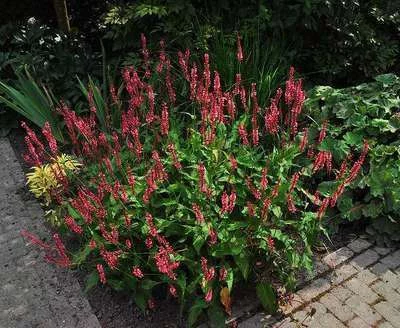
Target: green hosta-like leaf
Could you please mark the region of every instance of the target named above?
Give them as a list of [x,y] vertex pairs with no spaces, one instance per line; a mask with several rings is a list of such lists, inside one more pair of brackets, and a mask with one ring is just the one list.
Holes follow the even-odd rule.
[[278,307],[276,294],[271,284],[269,283],[258,283],[256,287],[256,289],[257,295],[260,300],[262,305],[266,311],[270,314],[272,314],[276,312]]
[[225,325],[225,316],[223,311],[221,307],[215,302],[210,306],[210,307],[207,312],[209,319],[211,327],[216,328],[224,327]]
[[234,260],[237,265],[239,268],[245,280],[248,278],[249,270],[250,269],[249,256],[244,252],[243,252],[236,256],[234,256]]
[[92,288],[98,284],[99,280],[99,275],[97,271],[93,271],[87,278],[85,284],[85,288],[84,292],[86,293],[92,289]]

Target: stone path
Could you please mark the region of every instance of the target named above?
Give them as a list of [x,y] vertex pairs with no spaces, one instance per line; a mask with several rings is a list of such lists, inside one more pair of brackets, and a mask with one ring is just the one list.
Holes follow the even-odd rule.
[[370,327],[393,328],[400,328],[400,249],[392,249],[375,247],[365,240],[357,239],[348,245],[328,255],[317,265],[314,274],[309,277],[310,283],[296,292],[291,304],[281,309],[285,318],[278,322],[275,318],[259,313],[239,324],[239,328],[273,327],[278,328],[297,328],[301,327],[330,328],[366,328]]
[[7,138],[0,138],[0,296],[0,328],[59,328],[95,328],[100,327],[98,320],[92,313],[89,303],[84,296],[78,283],[69,271],[52,266],[42,260],[42,255],[33,247],[26,247],[25,242],[20,235],[20,230],[25,229],[48,239],[50,235],[42,223],[43,212],[36,200],[23,199],[24,175]]

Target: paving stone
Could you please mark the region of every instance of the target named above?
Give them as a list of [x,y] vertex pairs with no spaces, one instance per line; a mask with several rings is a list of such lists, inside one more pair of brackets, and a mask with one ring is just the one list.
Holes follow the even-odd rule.
[[393,288],[395,289],[399,289],[400,287],[400,274],[396,274],[389,270],[388,270],[381,275],[381,280],[388,284]]
[[387,265],[391,270],[400,266],[400,250],[398,250],[381,259],[380,262]]
[[350,263],[351,264],[359,270],[365,269],[366,268],[372,264],[379,260],[379,254],[374,251],[370,249],[368,249],[351,260]]
[[314,262],[312,271],[311,272],[307,272],[305,277],[305,281],[308,282],[323,274],[329,270],[330,269],[328,265],[318,260]]
[[338,286],[334,288],[329,292],[341,301],[343,302],[347,300],[350,296],[354,295],[354,293],[348,289],[342,286]]
[[374,305],[375,310],[379,313],[396,328],[400,328],[400,312],[393,308],[389,302],[385,301]]
[[371,325],[368,324],[359,317],[355,317],[354,319],[350,320],[347,324],[348,327],[351,328],[371,328]]
[[336,251],[324,257],[323,260],[330,268],[334,268],[338,266],[340,264],[346,261],[352,257],[354,253],[350,249],[346,247],[342,247]]
[[364,250],[370,247],[372,244],[366,240],[361,238],[359,238],[353,241],[349,244],[346,246],[349,248],[354,252],[357,253],[359,253]]
[[292,295],[292,298],[289,303],[286,304],[279,309],[286,315],[296,310],[304,304],[304,300],[297,294],[296,293]]
[[238,327],[243,328],[258,328],[266,326],[271,326],[271,325],[276,323],[276,320],[270,316],[267,316],[263,313],[257,313],[257,314],[242,322],[238,325]]
[[389,322],[386,321],[381,323],[378,325],[378,328],[394,328]]
[[327,280],[323,278],[319,278],[311,283],[311,284],[305,287],[296,293],[302,298],[302,299],[306,301],[310,301],[316,297],[330,289],[331,285],[330,284]]
[[380,262],[378,262],[369,268],[371,271],[372,272],[379,277],[380,277],[385,273],[390,270],[388,266]]
[[328,293],[320,298],[319,301],[321,303],[340,320],[343,322],[347,321],[353,318],[354,317],[354,313],[353,312],[349,306],[343,303],[332,294]]
[[386,255],[392,251],[392,249],[391,248],[383,247],[379,247],[377,246],[372,249],[382,256]]
[[298,327],[297,323],[290,318],[285,318],[285,319],[277,323],[272,325],[272,328],[298,328]]
[[369,287],[366,284],[355,278],[352,278],[352,279],[348,281],[343,285],[352,291],[354,293],[360,296],[363,301],[369,304],[373,303],[379,299],[379,295],[378,295]]
[[356,278],[361,281],[368,285],[369,285],[378,279],[378,277],[368,269],[364,269],[366,270],[363,270],[356,275]]
[[382,281],[376,281],[371,287],[374,291],[380,295],[386,300],[390,302],[390,304],[396,308],[400,308],[400,294],[395,291],[389,284],[387,284]]
[[317,321],[311,323],[309,327],[312,328],[333,328],[331,327],[340,328],[345,328],[347,327],[330,313],[328,312],[322,316],[317,318]]
[[367,323],[368,325],[373,326],[377,324],[382,318],[380,314],[375,311],[357,295],[354,295],[347,299],[345,303],[350,307],[352,308],[353,312],[363,319],[363,321]]
[[344,281],[353,276],[358,272],[356,268],[353,266],[349,264],[345,264],[334,270],[329,274],[329,281],[330,281],[332,285],[338,285],[342,283]]

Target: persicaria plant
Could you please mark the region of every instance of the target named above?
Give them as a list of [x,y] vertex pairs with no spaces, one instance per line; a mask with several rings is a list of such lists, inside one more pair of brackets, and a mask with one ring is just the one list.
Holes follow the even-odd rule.
[[[109,284],[118,290],[130,289],[135,302],[143,309],[156,306],[154,290],[165,290],[170,296],[190,305],[189,323],[193,325],[203,310],[215,320],[224,312],[230,315],[233,290],[243,280],[256,281],[258,294],[263,304],[272,304],[264,299],[274,294],[263,292],[278,284],[293,288],[296,269],[310,267],[311,249],[318,236],[325,211],[335,204],[347,185],[355,178],[368,151],[366,142],[362,154],[352,162],[348,157],[343,163],[333,163],[331,154],[321,147],[327,125],[323,122],[319,136],[309,136],[307,123],[301,116],[305,93],[292,67],[284,89],[278,89],[268,108],[259,108],[256,84],[246,85],[245,80],[238,72],[234,86],[224,86],[217,70],[212,70],[209,56],[205,53],[202,65],[191,61],[189,50],[178,54],[178,70],[174,69],[163,42],[159,54],[151,55],[142,36],[143,67],[126,67],[122,73],[124,90],[118,93],[115,87],[110,88],[110,103],[101,109],[94,89],[88,92],[89,114],[81,117],[65,105],[60,106],[59,113],[63,118],[71,152],[82,165],[78,170],[60,169],[56,177],[59,183],[52,189],[50,207],[56,209],[62,223],[60,231],[74,236],[81,241],[80,248],[72,254],[65,249],[59,236],[55,234],[55,247],[44,243],[28,233],[23,234],[34,243],[47,250],[47,261],[70,267],[85,265],[91,270],[91,283]],[[26,124],[28,151],[25,158],[37,167],[61,155],[49,125],[44,126],[43,134],[49,145],[49,151],[30,128]],[[313,189],[320,181],[337,181],[338,189],[331,195],[322,197]],[[238,38],[238,59],[241,63],[245,57]]]

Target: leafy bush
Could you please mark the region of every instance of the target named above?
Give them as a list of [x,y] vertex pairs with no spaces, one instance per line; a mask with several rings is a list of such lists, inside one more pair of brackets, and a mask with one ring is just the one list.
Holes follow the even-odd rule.
[[[68,253],[56,233],[54,247],[44,243],[25,231],[24,236],[45,249],[47,261],[68,267],[85,266],[91,271],[89,287],[99,282],[107,283],[117,290],[132,290],[132,296],[139,308],[154,307],[153,293],[155,289],[168,290],[170,295],[190,304],[189,324],[193,325],[203,311],[221,327],[224,322],[224,312],[231,314],[231,291],[243,280],[257,281],[257,294],[268,311],[276,311],[277,303],[274,289],[278,281],[291,289],[295,283],[294,273],[300,268],[310,268],[312,248],[320,232],[321,220],[328,206],[334,205],[346,186],[354,180],[366,155],[367,143],[351,169],[342,169],[335,178],[331,153],[323,149],[322,144],[326,131],[322,129],[316,142],[307,136],[307,128],[298,123],[305,97],[301,81],[295,80],[292,68],[284,91],[278,89],[268,108],[260,108],[255,84],[248,85],[240,73],[233,88],[224,91],[218,72],[211,73],[209,56],[205,53],[202,68],[190,62],[190,51],[178,54],[180,71],[173,69],[169,56],[161,49],[158,61],[151,59],[143,36],[142,40],[144,61],[138,69],[129,66],[123,72],[125,90],[118,95],[112,88],[109,111],[122,107],[120,128],[113,128],[111,124],[102,125],[96,117],[97,110],[93,97],[89,96],[90,115],[80,117],[67,107],[60,107],[74,155],[83,165],[75,173],[67,168],[53,171],[59,182],[50,193],[52,200],[51,207],[57,213],[62,224],[60,231],[74,235],[80,240],[79,248],[73,255]],[[53,168],[60,152],[49,125],[45,124],[42,132],[49,144],[49,151],[26,125],[28,152],[25,157],[38,168],[48,161]],[[321,198],[308,187],[333,178],[340,185],[331,195]],[[239,46],[237,54],[238,61],[243,62],[243,50]]]
[[[346,157],[350,147],[361,147],[362,139],[368,139],[370,146],[370,152],[361,174],[351,185],[338,202],[337,209],[339,215],[332,214],[332,220],[337,223],[347,220],[353,221],[364,217],[373,219],[373,226],[369,228],[379,232],[374,235],[380,243],[398,239],[400,222],[399,212],[400,208],[400,142],[399,138],[400,126],[400,77],[390,74],[377,76],[373,82],[344,89],[336,89],[329,87],[316,87],[309,94],[309,98],[306,102],[306,107],[310,115],[320,123],[329,119],[328,129],[329,133],[322,145],[333,154],[334,161],[338,163]],[[328,193],[336,186],[331,182],[324,182],[318,187],[322,194]]]

